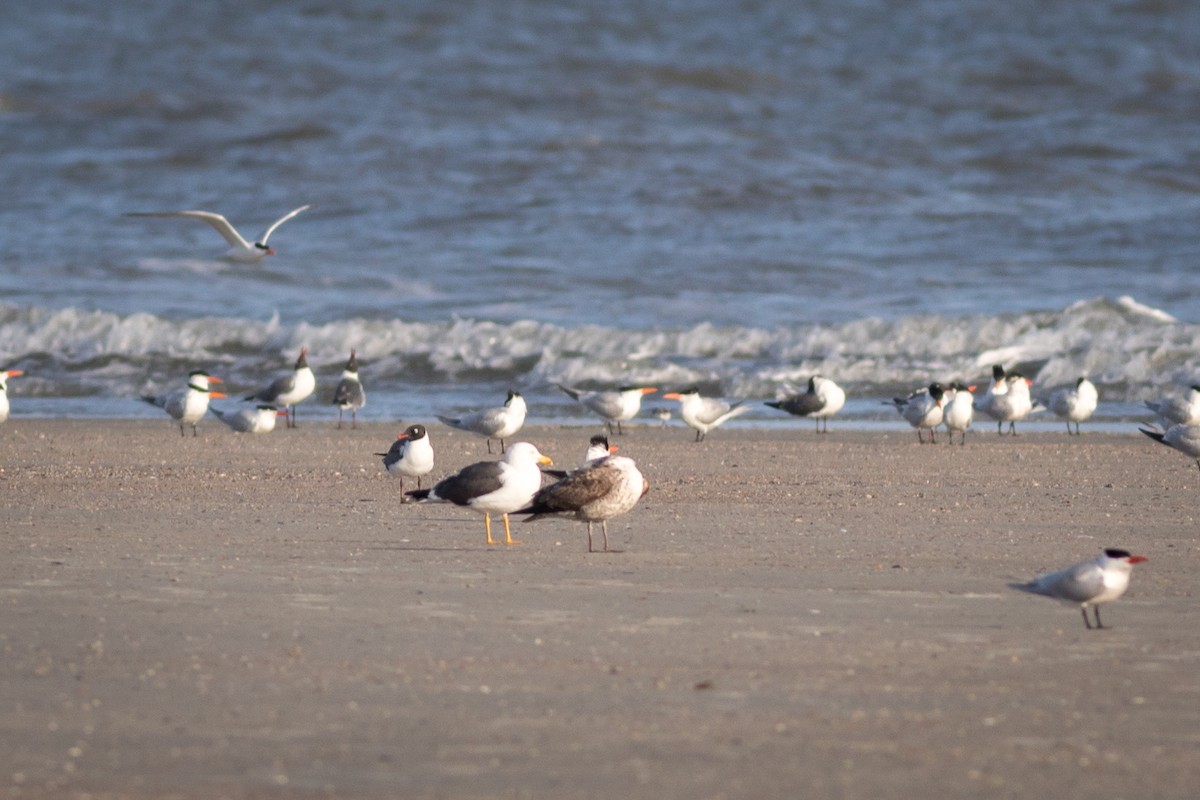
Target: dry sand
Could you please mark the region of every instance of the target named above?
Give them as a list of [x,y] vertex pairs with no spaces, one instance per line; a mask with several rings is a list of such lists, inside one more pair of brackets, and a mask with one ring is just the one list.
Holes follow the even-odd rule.
[[[170,423],[12,420],[0,429],[0,494],[4,524],[0,681],[0,797],[185,798],[588,798],[1195,797],[1200,790],[1200,636],[1195,615],[1200,477],[1193,462],[1137,435],[1027,435],[1001,439],[985,424],[963,446],[918,446],[912,431],[814,433],[803,423],[790,432],[719,429],[698,445],[684,428],[634,428],[618,444],[640,463],[652,486],[639,508],[610,525],[617,553],[587,554],[583,526],[559,519],[515,526],[524,546],[487,548],[480,516],[446,505],[403,506],[373,452],[385,450],[400,426],[373,424],[352,432],[302,418],[299,430],[238,436],[207,420],[199,438],[181,438]],[[1102,612],[1109,629],[1085,631],[1077,609],[1008,590],[1005,583],[1096,554],[1107,545],[1147,554],[1126,597]],[[482,440],[433,425],[439,476],[487,455]],[[522,435],[568,466],[580,459],[592,428],[538,428]]]

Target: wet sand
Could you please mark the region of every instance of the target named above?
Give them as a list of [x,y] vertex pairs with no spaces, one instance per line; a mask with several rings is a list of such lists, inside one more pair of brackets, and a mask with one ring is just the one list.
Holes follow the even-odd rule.
[[[199,438],[181,437],[169,422],[12,420],[0,428],[0,500],[4,522],[0,628],[0,797],[183,798],[337,797],[341,798],[1194,797],[1200,780],[1200,627],[1196,623],[1200,473],[1191,461],[1138,435],[1034,434],[1002,439],[982,424],[964,446],[918,446],[912,431],[814,433],[802,422],[792,431],[718,430],[698,445],[684,428],[636,427],[616,442],[642,466],[652,488],[636,510],[610,524],[615,552],[587,554],[584,526],[561,519],[514,525],[521,547],[486,547],[481,516],[448,505],[400,505],[396,484],[371,453],[384,451],[401,426],[373,424],[342,432],[302,416],[299,430],[238,436],[207,420]],[[1148,555],[1125,598],[1101,611],[1108,629],[1085,631],[1077,609],[1008,590],[1005,583],[1094,555],[1109,545]],[[438,476],[486,456],[483,440],[432,425]],[[581,458],[591,428],[536,428],[521,435],[568,467]]]

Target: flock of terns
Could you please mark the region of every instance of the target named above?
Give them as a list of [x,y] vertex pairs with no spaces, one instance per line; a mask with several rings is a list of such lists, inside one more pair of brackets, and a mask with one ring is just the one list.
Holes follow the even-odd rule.
[[[442,424],[485,437],[490,455],[493,440],[500,441],[501,459],[470,464],[425,490],[420,481],[434,469],[434,454],[425,425],[409,425],[381,457],[387,472],[399,478],[401,496],[421,502],[445,502],[469,508],[483,515],[487,545],[501,544],[492,537],[491,517],[499,514],[505,529],[504,545],[520,544],[511,535],[509,514],[525,514],[529,520],[561,515],[587,524],[588,552],[593,552],[593,524],[601,523],[605,551],[609,550],[607,520],[631,511],[650,486],[631,458],[616,455],[605,436],[593,436],[581,466],[569,471],[543,470],[553,462],[529,442],[505,443],[525,425],[526,405],[522,395],[510,390],[503,405],[458,417],[438,416]],[[1014,436],[1017,422],[1046,407],[1066,422],[1068,435],[1096,411],[1098,390],[1085,376],[1042,402],[1031,397],[1031,382],[1023,374],[994,366],[991,383],[980,397],[965,382],[934,383],[911,394],[888,401],[916,431],[919,443],[935,443],[937,427],[945,427],[950,445],[958,432],[962,444],[978,410],[995,420],[1002,436],[1005,422]],[[209,406],[210,399],[228,397],[212,387],[223,381],[203,371],[192,371],[184,388],[163,394],[141,397],[179,422],[181,436],[190,425],[195,437],[197,424],[209,410],[236,433],[269,433],[283,415],[289,428],[296,426],[296,407],[315,393],[316,381],[303,347],[292,371],[244,399],[257,405],[234,413]],[[1119,598],[1127,590],[1133,565],[1147,559],[1112,547],[1094,558],[1010,587],[1079,605],[1086,628],[1092,629],[1088,608],[1100,629],[1099,605]],[[1186,397],[1145,403],[1158,416],[1158,428],[1138,428],[1147,436],[1200,461],[1200,385],[1193,385]],[[138,212],[128,216],[194,218],[212,226],[231,246],[224,258],[250,264],[276,252],[266,242],[279,226],[311,207],[304,204],[275,221],[252,243],[243,238],[224,216],[210,211]],[[813,375],[806,390],[765,404],[796,416],[815,419],[818,433],[828,433],[828,420],[843,408],[847,395],[832,379]],[[639,413],[643,397],[659,390],[638,385],[613,391],[589,391],[559,386],[567,395],[600,417],[613,434]],[[744,401],[733,403],[703,396],[694,388],[661,395],[678,402],[680,416],[701,442],[711,430],[749,410]],[[352,352],[333,395],[341,428],[345,411],[351,412],[351,428],[367,399],[358,372],[356,353]],[[9,416],[7,380],[24,374],[20,369],[0,371],[0,423]],[[417,489],[404,492],[405,477],[417,480]],[[671,416],[665,409],[656,409],[654,415],[665,422]],[[555,479],[545,486],[547,473]]]

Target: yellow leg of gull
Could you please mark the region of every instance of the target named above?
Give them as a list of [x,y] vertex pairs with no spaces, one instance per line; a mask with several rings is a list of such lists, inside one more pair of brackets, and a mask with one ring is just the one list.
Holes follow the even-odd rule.
[[491,533],[490,518],[490,514],[485,514],[485,519],[486,541],[488,545],[495,545],[499,543],[493,539]]
[[507,514],[503,514],[503,519],[506,537],[506,544],[511,545],[520,545],[522,542],[512,539],[509,524],[509,518]]

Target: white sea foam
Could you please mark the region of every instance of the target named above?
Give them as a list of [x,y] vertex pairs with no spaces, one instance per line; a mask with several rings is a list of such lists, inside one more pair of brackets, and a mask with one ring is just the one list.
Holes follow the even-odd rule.
[[730,396],[767,398],[817,372],[835,378],[853,395],[890,394],[938,380],[983,379],[995,362],[1032,377],[1036,394],[1088,374],[1106,401],[1134,402],[1167,394],[1200,378],[1200,326],[1172,321],[1170,316],[1126,298],[1078,301],[1062,312],[960,317],[914,316],[891,321],[869,318],[833,325],[803,325],[773,329],[700,325],[685,329],[649,330],[594,326],[572,328],[526,320],[508,324],[460,318],[440,323],[350,319],[319,325],[285,325],[276,317],[266,320],[208,317],[177,320],[146,314],[123,315],[75,308],[54,309],[0,305],[0,365],[26,369],[21,391],[37,396],[128,395],[170,383],[193,366],[219,371],[232,386],[254,386],[286,369],[303,344],[319,374],[338,372],[352,346],[364,365],[364,376],[376,392],[423,392],[444,404],[452,397],[488,395],[504,384],[536,390],[557,383],[599,387],[633,382],[675,387],[691,384]]

